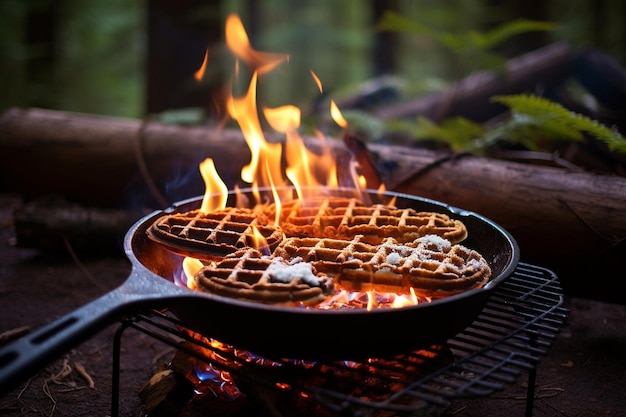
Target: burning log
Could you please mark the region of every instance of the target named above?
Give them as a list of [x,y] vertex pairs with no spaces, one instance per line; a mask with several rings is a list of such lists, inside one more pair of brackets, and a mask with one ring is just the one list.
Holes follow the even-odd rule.
[[155,373],[149,381],[142,388],[139,395],[144,405],[144,410],[147,415],[154,417],[161,417],[181,415],[185,404],[189,401],[193,394],[193,385],[185,379],[169,369],[165,369]]
[[[396,146],[367,145],[380,178],[387,188],[434,199],[482,214],[507,228],[519,242],[524,260],[537,263],[574,278],[583,273],[606,280],[588,289],[588,281],[569,287],[577,281],[564,282],[565,290],[593,297],[623,300],[622,292],[612,290],[616,284],[612,279],[626,253],[626,216],[626,178],[571,170]],[[150,197],[143,207],[160,207],[185,198],[202,194],[204,189],[198,170],[198,163],[208,156],[214,159],[218,170],[229,188],[238,182],[241,167],[249,163],[250,153],[239,131],[165,125],[159,123],[36,109],[10,109],[0,116],[0,186],[6,191],[19,193],[27,198],[59,193],[69,200],[93,206],[118,207],[134,203],[142,197]],[[344,143],[337,141],[335,151],[343,158],[347,153]],[[168,186],[178,179],[177,193],[168,193]]]

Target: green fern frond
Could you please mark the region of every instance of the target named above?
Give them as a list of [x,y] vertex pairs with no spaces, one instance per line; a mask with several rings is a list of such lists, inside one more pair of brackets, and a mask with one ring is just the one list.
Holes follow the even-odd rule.
[[514,36],[530,32],[545,31],[552,31],[558,28],[558,24],[551,22],[538,21],[523,19],[519,19],[505,23],[494,29],[483,33],[473,33],[471,38],[478,49],[487,50],[497,46]]
[[498,45],[512,37],[521,34],[534,31],[549,31],[554,30],[557,26],[555,23],[520,19],[505,23],[495,29],[485,32],[472,31],[459,34],[455,34],[447,32],[437,31],[427,26],[391,11],[386,11],[377,25],[377,29],[382,31],[386,30],[396,32],[409,32],[427,35],[435,39],[452,51],[459,52],[470,50],[486,51]]
[[512,112],[512,117],[507,131],[512,132],[517,129],[529,131],[535,130],[541,132],[544,137],[567,140],[582,140],[585,133],[605,143],[611,151],[626,153],[626,140],[620,133],[605,126],[594,120],[580,114],[575,113],[556,103],[545,98],[531,95],[520,94],[507,96],[493,96],[491,101],[503,104],[510,108]]
[[426,26],[421,24],[416,21],[409,19],[393,11],[385,11],[379,22],[378,22],[376,26],[379,31],[404,32],[410,32],[430,35],[434,35],[435,31]]

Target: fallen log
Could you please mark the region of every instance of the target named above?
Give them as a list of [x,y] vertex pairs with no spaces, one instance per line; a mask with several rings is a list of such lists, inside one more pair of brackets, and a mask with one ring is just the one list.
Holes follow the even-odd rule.
[[21,194],[29,199],[48,194],[59,194],[77,203],[114,207],[133,205],[163,208],[174,201],[204,192],[198,173],[198,165],[205,157],[214,156],[216,165],[229,186],[236,181],[233,167],[249,163],[250,154],[239,132],[211,130],[199,127],[183,127],[152,122],[38,109],[12,109],[6,110],[0,117],[0,189]]
[[486,70],[474,73],[461,80],[446,90],[425,95],[409,101],[380,107],[375,113],[378,117],[388,120],[407,118],[413,119],[419,114],[439,123],[444,119],[455,116],[462,116],[478,122],[484,122],[499,114],[504,110],[504,106],[490,102],[492,96],[526,92],[535,93],[561,84],[572,75],[572,65],[574,55],[567,43],[558,42],[509,60],[502,72]]
[[105,253],[118,252],[123,248],[122,239],[128,229],[147,212],[113,209],[105,209],[97,207],[87,207],[73,203],[69,203],[55,198],[44,198],[35,200],[15,209],[13,213],[13,224],[15,232],[15,243],[17,247],[32,248],[38,249],[48,252],[62,252],[72,251],[80,254],[91,253]]
[[[213,158],[218,172],[229,189],[239,182],[241,168],[250,162],[249,148],[239,130],[170,125],[154,122],[40,109],[22,109],[12,108],[0,115],[0,189],[21,194],[30,199],[49,194],[59,194],[76,203],[109,207],[164,208],[176,201],[203,194],[204,184],[199,174],[198,164],[208,157]],[[338,139],[335,151],[337,159],[350,158],[347,150]],[[320,140],[311,138],[307,140],[313,149]]]
[[[523,259],[562,272],[570,290],[592,298],[606,298],[626,302],[624,293],[615,287],[626,252],[626,178],[541,166],[396,146],[369,145],[383,183],[390,189],[430,198],[479,213],[497,222],[510,231],[520,244]],[[165,125],[157,123],[34,109],[26,110],[11,109],[0,116],[0,189],[33,197],[51,193],[61,194],[68,200],[90,205],[131,206],[142,196],[153,194],[151,188],[164,196],[161,205],[203,193],[203,187],[197,168],[197,163],[209,155],[215,159],[218,170],[229,186],[238,182],[241,167],[249,162],[249,151],[239,131]],[[346,152],[339,140],[337,153]],[[176,179],[181,185],[171,191]]]

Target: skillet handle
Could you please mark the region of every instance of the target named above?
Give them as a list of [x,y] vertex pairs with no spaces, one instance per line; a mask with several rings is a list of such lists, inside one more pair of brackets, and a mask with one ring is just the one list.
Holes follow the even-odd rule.
[[124,312],[130,311],[130,307],[135,305],[133,297],[121,290],[122,286],[98,298],[70,313],[32,332],[12,343],[0,348],[0,395],[16,387],[64,353],[92,336],[121,317]]

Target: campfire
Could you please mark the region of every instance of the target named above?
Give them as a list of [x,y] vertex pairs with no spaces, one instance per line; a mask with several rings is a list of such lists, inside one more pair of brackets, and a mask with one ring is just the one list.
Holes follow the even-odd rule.
[[[146,416],[161,415],[163,409],[176,410],[177,416],[196,411],[203,415],[238,416],[251,412],[257,415],[280,415],[296,413],[300,415],[331,416],[337,415],[327,406],[336,400],[326,399],[326,405],[320,404],[311,387],[320,392],[337,393],[351,397],[357,397],[367,403],[383,402],[406,389],[415,381],[439,368],[450,364],[454,360],[452,352],[447,345],[434,345],[427,348],[393,357],[372,358],[361,361],[320,362],[316,361],[283,359],[271,360],[248,351],[236,348],[188,330],[189,339],[175,355],[170,364],[169,379],[158,373],[145,385],[140,394],[146,404]],[[408,397],[397,402],[407,407],[418,409],[425,406],[420,399]],[[175,390],[188,392],[164,399],[161,390],[172,393],[171,381],[176,379]]]
[[[367,176],[355,156],[346,166],[339,167],[323,133],[317,132],[321,145],[318,152],[310,151],[298,132],[301,114],[299,109],[291,105],[262,109],[266,124],[285,136],[285,143],[267,141],[257,109],[256,90],[260,75],[287,61],[287,55],[264,53],[252,49],[242,23],[237,16],[231,15],[226,22],[226,41],[233,54],[253,69],[246,95],[227,99],[228,115],[238,123],[251,152],[251,162],[241,170],[241,179],[250,188],[229,192],[210,157],[201,163],[199,169],[205,184],[206,191],[198,208],[177,211],[157,218],[147,231],[149,238],[182,258],[173,280],[177,285],[197,291],[239,300],[318,311],[400,309],[425,303],[485,285],[491,275],[491,269],[481,254],[458,244],[469,235],[463,222],[446,214],[396,207],[396,197],[386,193],[383,185],[377,183],[379,191],[369,190]],[[192,354],[177,353],[171,367],[193,387],[195,402],[221,401],[220,410],[238,411],[247,404],[247,394],[267,390],[255,382],[260,375],[289,373],[289,383],[277,382],[269,389],[292,409],[320,408],[315,399],[300,387],[313,385],[330,390],[353,385],[364,400],[375,401],[392,395],[425,372],[450,360],[450,352],[441,344],[404,355],[332,362],[295,358],[266,357],[184,328],[190,339],[185,344]],[[354,141],[338,106],[331,100],[329,114],[343,130],[348,145]],[[314,82],[322,93],[322,81],[311,71]],[[354,382],[368,374],[369,383],[363,385]],[[207,57],[196,77],[201,80]]]

